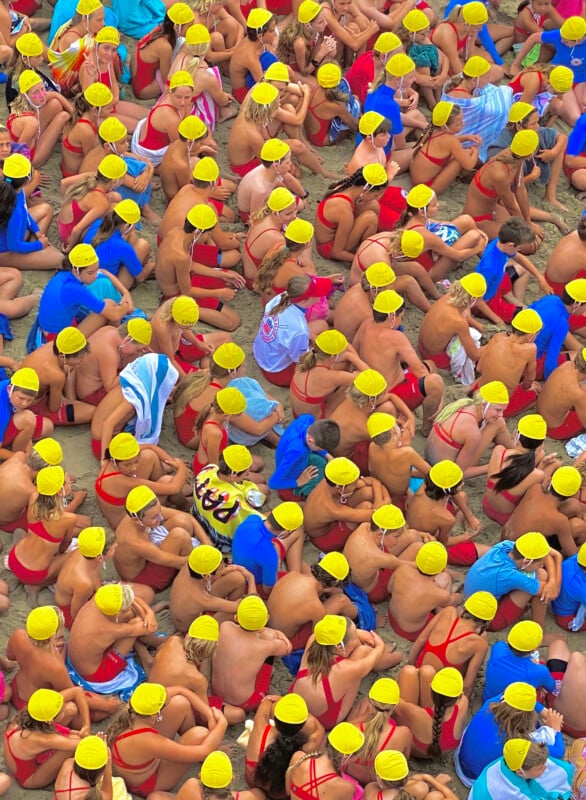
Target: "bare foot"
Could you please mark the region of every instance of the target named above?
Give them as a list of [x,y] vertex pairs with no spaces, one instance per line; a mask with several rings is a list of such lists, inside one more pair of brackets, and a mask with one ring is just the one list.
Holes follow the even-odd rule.
[[556,216],[552,215],[550,222],[554,224],[563,235],[570,233],[571,229],[565,222]]
[[149,204],[148,204],[143,207],[141,214],[146,221],[157,226],[161,224],[162,218],[153,211]]
[[389,627],[389,623],[388,616],[386,612],[378,612],[376,616],[376,628],[378,629],[380,628]]
[[569,211],[569,208],[561,203],[557,198],[558,197],[553,198],[549,198],[544,196],[543,200],[550,205],[560,209],[561,210],[567,212]]
[[323,170],[321,174],[322,174],[322,176],[331,180],[339,180],[340,178],[339,174],[337,173],[326,170]]
[[395,652],[396,644],[392,643],[386,647],[383,655],[376,667],[376,671],[380,671],[389,669],[398,665],[403,661],[403,654]]

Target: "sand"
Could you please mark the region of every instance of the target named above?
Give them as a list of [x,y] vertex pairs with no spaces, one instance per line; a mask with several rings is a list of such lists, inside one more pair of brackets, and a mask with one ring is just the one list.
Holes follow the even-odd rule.
[[[89,426],[78,426],[70,428],[57,428],[55,436],[63,445],[65,466],[76,478],[76,487],[87,490],[88,497],[81,511],[91,517],[94,524],[104,524],[94,497],[94,482],[98,469],[89,447]],[[233,337],[247,352],[247,371],[253,378],[261,377],[252,357],[251,347],[261,314],[259,297],[241,289],[233,305],[242,317],[242,325]],[[17,628],[23,627],[29,610],[23,588],[3,569],[0,576],[9,581],[12,589],[10,610],[0,622],[0,645],[3,653],[10,634]],[[481,504],[485,478],[466,481],[466,487],[473,510],[485,523],[478,541],[491,544],[499,540],[500,528],[483,515]],[[438,218],[450,220],[461,212],[467,189],[465,184],[456,182],[447,195],[441,197]],[[191,462],[193,453],[180,445],[176,439],[170,409],[167,407],[160,444],[174,455]],[[4,352],[18,359],[24,357],[26,336],[35,316],[32,312],[24,319],[13,322],[14,341],[7,344]],[[583,206],[562,175],[558,197],[569,209],[563,218],[573,228],[578,222]],[[312,221],[318,199],[322,196],[328,181],[320,176],[310,175],[304,169],[302,183],[310,192],[308,207],[302,216]],[[329,169],[342,173],[343,166],[351,158],[352,144],[349,140],[334,148],[322,148],[321,152]],[[151,281],[133,290],[135,305],[151,313],[159,305],[159,293],[155,283]],[[60,152],[59,147],[42,171],[53,179],[51,187],[43,191],[43,197],[53,203],[56,216],[58,192]],[[561,236],[553,225],[545,225],[546,238],[542,248],[532,259],[543,272],[549,254]],[[218,126],[215,137],[219,145],[218,159],[223,175],[232,178],[226,156],[226,146],[230,122]],[[35,272],[25,273],[22,293],[44,286],[53,273]],[[282,665],[278,663],[274,671],[272,691],[285,694],[292,678]],[[405,315],[406,333],[414,340],[423,314],[410,306]],[[450,757],[446,757],[434,764],[412,761],[415,769],[449,772],[454,775]],[[234,758],[235,786],[242,788],[242,752],[236,750]],[[316,263],[324,275],[344,268],[339,265],[326,261],[314,253]],[[501,21],[512,21],[516,4],[510,0],[502,0]],[[170,634],[173,630],[168,612],[163,611],[158,616],[160,630]],[[253,450],[265,458],[269,471],[274,459],[273,451],[258,444]],[[543,190],[539,185],[529,189],[531,204],[540,207]],[[164,196],[161,191],[154,193],[152,206],[161,216],[164,210]],[[288,410],[288,391],[271,386],[270,390]],[[586,635],[572,635],[571,645],[573,649],[585,649]],[[461,390],[449,383],[445,394],[448,401],[461,396]],[[14,540],[12,535],[0,531],[0,539],[6,553]],[[21,798],[28,794],[14,783],[6,797]],[[38,604],[53,604],[53,596],[49,590],[42,590]],[[143,224],[144,233],[154,246],[156,230],[150,224]],[[482,681],[472,697],[473,710],[479,707]],[[388,627],[379,631],[385,640],[397,641]],[[315,561],[315,548],[306,544],[306,560]],[[51,789],[34,793],[41,800],[54,796]],[[234,741],[242,730],[242,725],[229,730],[229,738]],[[54,223],[48,233],[53,244],[59,245]],[[402,653],[408,653],[409,643],[398,639],[397,646]],[[466,791],[456,779],[454,785],[460,797],[466,797]],[[371,676],[363,682],[362,690],[366,691],[377,676]],[[423,452],[423,440],[418,434],[413,445]],[[400,176],[396,183],[409,187],[408,177]],[[537,297],[534,281],[530,286],[529,297]],[[549,616],[547,628],[560,632]],[[45,3],[42,16],[50,16],[50,7]],[[565,455],[559,443],[555,447],[561,458]],[[226,226],[237,231],[243,230],[243,225]],[[490,641],[494,641],[503,635],[489,634]],[[132,99],[132,91],[126,86],[127,99]],[[398,668],[388,673],[396,678]],[[127,44],[130,51],[134,43],[130,39]],[[554,450],[554,443],[550,442],[548,450]],[[511,419],[508,428],[513,429],[514,423]],[[467,270],[474,266],[470,260]],[[190,774],[198,774],[195,768]]]

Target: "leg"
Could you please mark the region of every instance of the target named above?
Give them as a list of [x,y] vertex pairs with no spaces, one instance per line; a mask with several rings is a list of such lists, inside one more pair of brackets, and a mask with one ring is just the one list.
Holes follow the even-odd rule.
[[[178,763],[165,761],[161,761],[158,773],[157,786],[162,789],[172,789],[193,766],[191,763]],[[190,729],[180,738],[180,743],[188,745],[201,745],[209,733],[208,729],[197,726]]]
[[441,296],[433,280],[430,275],[420,263],[416,261],[395,261],[393,267],[397,276],[408,275],[414,278],[427,296],[435,300]]
[[[557,189],[563,166],[565,154],[565,145],[563,150],[556,156],[551,164],[550,178],[545,188],[544,197],[544,201],[559,208],[563,211],[568,211],[567,207],[560,202],[557,197]],[[567,141],[567,137],[563,135],[563,139]]]
[[355,219],[355,221],[347,240],[346,249],[351,252],[355,252],[361,242],[368,237],[376,233],[378,225],[378,214],[373,210],[366,210],[359,214]]
[[238,313],[228,306],[224,305],[221,310],[217,310],[200,308],[200,320],[219,329],[232,332],[236,330],[241,324],[241,318]]
[[559,696],[554,700],[554,708],[564,715],[565,722],[572,728],[582,731],[586,730],[586,711],[583,703],[580,699],[583,695],[586,678],[586,658],[581,652],[573,652],[569,657],[566,672],[561,687]]
[[285,140],[289,145],[293,156],[302,164],[307,167],[310,171],[330,179],[337,179],[339,176],[335,173],[329,171],[325,168],[320,160],[304,142],[297,139],[287,139]]
[[78,327],[87,338],[93,333],[95,332],[106,324],[106,319],[100,315],[92,312],[80,323]]
[[50,120],[43,129],[41,134],[35,151],[35,155],[32,161],[33,167],[38,168],[44,165],[51,155],[62,133],[63,129],[70,118],[70,114],[66,111],[62,109],[61,104],[55,99],[49,101],[43,109],[42,118]]
[[431,305],[424,294],[422,289],[415,278],[409,275],[405,275],[396,279],[394,285],[395,291],[405,296],[410,302],[410,303],[424,312],[428,311]]
[[431,188],[435,191],[437,195],[441,194],[447,190],[451,186],[462,171],[462,167],[460,165],[455,159],[451,159],[446,166],[441,169],[431,183]]
[[287,567],[288,571],[292,571],[303,572],[303,555],[304,535],[302,530],[300,529],[289,536],[282,542],[286,549],[285,563]]
[[16,263],[18,269],[27,270],[52,270],[60,268],[64,257],[57,249],[50,245],[48,247],[34,252],[22,254],[18,254],[8,251],[0,254],[0,266],[14,266]]
[[412,665],[405,665],[401,670],[397,678],[400,689],[400,697],[405,701],[417,705],[419,704],[420,692],[419,669]]
[[49,203],[38,201],[29,200],[28,205],[30,215],[37,223],[42,233],[46,235],[53,218],[53,210]]
[[571,89],[563,95],[562,104],[562,117],[569,126],[573,128],[581,115],[581,107],[574,89]]

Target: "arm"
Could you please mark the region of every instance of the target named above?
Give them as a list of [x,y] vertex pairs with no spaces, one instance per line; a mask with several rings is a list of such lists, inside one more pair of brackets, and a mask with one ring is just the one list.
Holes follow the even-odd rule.
[[541,43],[541,32],[539,33],[534,33],[528,37],[510,66],[510,72],[514,75],[518,73],[521,69],[522,63],[525,57],[534,46]]
[[462,68],[462,63],[458,55],[457,46],[456,35],[449,25],[440,23],[434,35],[434,43],[447,57],[449,65],[449,71],[454,75],[460,74]]
[[57,412],[59,409],[63,400],[63,392],[65,384],[66,376],[59,373],[56,373],[51,376],[51,381],[49,391],[49,400],[48,404],[50,412]]
[[473,690],[479,670],[484,660],[488,647],[486,640],[478,636],[479,641],[475,645],[475,650],[473,655],[469,660],[466,669],[464,679],[464,694],[469,698]]
[[518,253],[512,259],[535,278],[541,290],[544,294],[552,294],[553,291],[537,267],[533,264],[529,258],[522,254]]

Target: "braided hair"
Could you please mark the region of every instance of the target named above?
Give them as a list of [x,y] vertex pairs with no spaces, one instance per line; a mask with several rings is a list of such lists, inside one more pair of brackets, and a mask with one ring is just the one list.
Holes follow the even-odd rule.
[[427,755],[433,758],[438,758],[441,754],[442,750],[439,742],[443,728],[445,714],[448,709],[455,704],[458,698],[448,697],[433,690],[431,690],[433,706],[432,733],[432,741],[427,749]]

